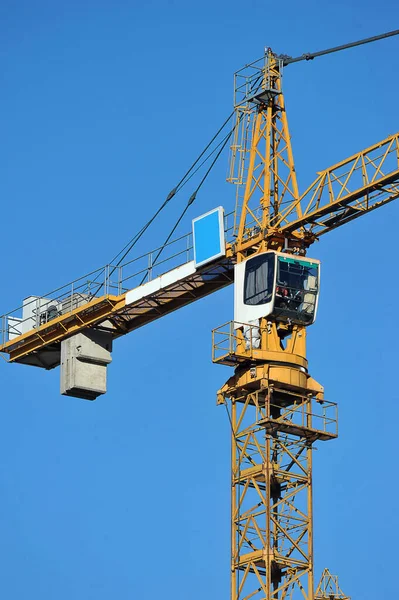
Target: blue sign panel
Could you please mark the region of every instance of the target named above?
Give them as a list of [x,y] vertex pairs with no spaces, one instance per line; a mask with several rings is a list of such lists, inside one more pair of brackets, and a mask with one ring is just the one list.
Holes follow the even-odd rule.
[[203,265],[225,255],[224,219],[224,214],[223,207],[219,207],[193,220],[193,234],[194,256],[195,266],[198,267]]

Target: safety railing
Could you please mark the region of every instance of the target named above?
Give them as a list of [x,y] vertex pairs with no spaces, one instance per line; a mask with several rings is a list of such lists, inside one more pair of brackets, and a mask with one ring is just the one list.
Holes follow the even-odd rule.
[[[58,288],[42,296],[31,296],[26,299],[21,306],[5,314],[0,317],[0,346],[9,341],[58,317],[72,312],[76,309],[98,298],[111,295],[119,295],[146,283],[161,275],[193,260],[193,247],[192,232],[173,240],[165,246],[161,246],[122,264],[108,264]],[[225,215],[225,234],[226,240],[231,240],[233,236],[233,212]]]
[[[237,71],[234,76],[234,107],[240,107],[251,101],[256,94],[263,90],[270,91],[274,93],[279,92],[274,87],[274,80],[271,68],[268,51],[265,49],[264,56],[246,65]],[[283,61],[276,58],[281,72]]]
[[255,409],[255,415],[252,421],[242,426],[236,437],[245,439],[249,430],[265,430],[269,433],[279,432],[286,435],[304,437],[313,441],[317,439],[327,440],[338,436],[338,408],[336,403],[323,399],[317,399],[311,391],[307,394],[297,392],[271,384],[268,388],[264,388],[236,398],[235,402],[245,404],[249,402]]
[[234,365],[242,361],[255,356],[254,352],[259,350],[260,346],[262,333],[266,333],[266,329],[255,325],[233,321],[230,321],[212,330],[212,358],[213,362],[229,365]]
[[[292,434],[300,434],[307,430],[316,431],[319,435],[318,437],[332,438],[338,436],[338,409],[337,404],[327,400],[318,401],[311,397],[304,398],[292,396],[293,400],[291,405],[282,407],[278,402],[273,400],[274,394],[269,397],[267,409],[268,417],[278,428]],[[286,390],[284,390],[285,398],[287,398]],[[278,389],[273,391],[278,393]]]

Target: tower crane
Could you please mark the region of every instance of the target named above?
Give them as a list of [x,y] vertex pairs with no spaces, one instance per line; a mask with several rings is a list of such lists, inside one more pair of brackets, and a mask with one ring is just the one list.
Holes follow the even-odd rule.
[[263,57],[235,73],[235,120],[231,135],[231,160],[228,180],[236,185],[236,210],[227,216],[221,206],[193,220],[193,234],[175,239],[145,256],[106,266],[43,297],[28,297],[20,308],[3,316],[0,350],[10,361],[49,369],[61,365],[61,393],[92,400],[106,391],[106,371],[111,358],[113,340],[234,282],[234,320],[213,330],[213,362],[234,367],[233,374],[217,393],[217,403],[226,407],[231,427],[231,600],[278,600],[302,598],[309,600],[346,598],[336,579],[326,568],[316,589],[314,584],[312,481],[312,447],[315,442],[337,438],[337,405],[324,397],[324,387],[310,374],[306,352],[307,329],[316,319],[320,285],[320,261],[307,255],[310,246],[323,235],[399,197],[399,132],[392,135],[322,171],[303,193],[299,193],[282,87],[282,72],[287,65],[399,34],[395,31],[324,51],[293,58],[266,49]]

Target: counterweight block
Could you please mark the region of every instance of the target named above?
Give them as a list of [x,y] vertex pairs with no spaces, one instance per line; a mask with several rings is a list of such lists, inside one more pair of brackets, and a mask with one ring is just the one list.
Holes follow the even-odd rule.
[[111,356],[112,348],[112,333],[102,330],[90,329],[82,333],[77,334],[61,342],[61,394],[89,400],[93,400],[107,391],[107,366],[112,360]]

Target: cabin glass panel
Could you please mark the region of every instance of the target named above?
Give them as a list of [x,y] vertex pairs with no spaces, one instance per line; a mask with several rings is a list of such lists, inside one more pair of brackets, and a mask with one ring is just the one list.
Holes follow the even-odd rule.
[[249,260],[246,266],[244,284],[244,304],[252,306],[262,305],[268,303],[272,300],[274,279],[275,258],[274,254],[266,254],[257,256]]
[[319,284],[319,267],[318,263],[294,258],[277,256],[277,266],[274,308],[273,314],[277,318],[286,318],[298,323],[305,324],[309,324],[314,321]]

